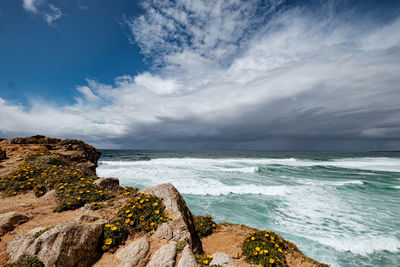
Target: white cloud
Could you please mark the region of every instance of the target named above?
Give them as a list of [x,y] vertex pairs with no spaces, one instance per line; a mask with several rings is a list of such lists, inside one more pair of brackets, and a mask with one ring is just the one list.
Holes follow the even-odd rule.
[[23,7],[25,10],[33,13],[37,13],[38,11],[36,5],[38,5],[40,1],[41,0],[23,0]]
[[[260,3],[247,1],[242,5],[237,1],[178,1],[174,4],[167,1],[154,1],[143,4],[147,13],[127,22],[144,54],[153,60],[158,67],[150,72],[117,77],[112,85],[87,80],[87,85],[76,87],[81,94],[73,106],[56,107],[43,103],[34,103],[33,108],[27,111],[23,107],[0,101],[0,130],[10,135],[16,133],[40,133],[68,137],[79,137],[94,142],[127,143],[137,147],[160,147],[169,146],[182,147],[193,144],[226,148],[251,148],[287,149],[313,149],[309,146],[318,142],[318,149],[393,149],[390,145],[399,144],[400,105],[400,36],[389,33],[399,25],[400,17],[385,22],[375,21],[365,13],[363,21],[355,14],[338,14],[326,16],[331,9],[320,9],[318,15],[304,8],[279,8],[279,1],[261,6],[264,15],[261,19],[252,8]],[[337,146],[341,139],[345,147]]]
[[46,4],[45,1],[47,0],[23,0],[23,8],[28,12],[33,14],[42,16],[48,25],[52,26],[56,20],[60,19],[62,16],[62,12],[60,8],[56,7],[52,4]]

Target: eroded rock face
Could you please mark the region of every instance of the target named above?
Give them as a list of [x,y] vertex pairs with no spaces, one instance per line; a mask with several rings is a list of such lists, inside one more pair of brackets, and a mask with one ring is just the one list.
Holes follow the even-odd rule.
[[112,189],[116,189],[119,188],[119,179],[117,178],[111,177],[107,177],[109,178],[100,178],[96,180],[95,181],[96,184],[112,190]]
[[26,222],[30,219],[29,218],[28,216],[24,214],[16,212],[7,212],[9,213],[0,214],[0,236],[1,236],[14,229],[16,226]]
[[186,245],[182,252],[182,255],[180,260],[178,264],[178,267],[199,267],[199,264],[198,264],[190,246],[188,245]]
[[172,235],[171,239],[167,228],[162,228],[162,233],[158,232],[162,239],[170,239],[177,241],[185,241],[192,246],[193,250],[198,253],[202,253],[202,245],[199,237],[195,229],[193,218],[193,216],[187,206],[183,198],[176,188],[172,184],[166,183],[168,184],[162,184],[152,187],[143,190],[144,193],[150,193],[162,200],[166,208],[168,215],[172,217],[172,220],[167,222],[169,226],[172,231]]
[[175,265],[176,251],[176,242],[172,242],[168,244],[163,246],[154,253],[151,260],[146,266],[149,267],[174,267]]
[[150,243],[146,237],[142,237],[142,238],[133,242],[126,247],[122,249],[116,254],[116,258],[120,260],[122,262],[117,266],[120,267],[129,267],[136,266],[140,260],[146,256],[148,252],[150,247]]
[[34,229],[27,234],[16,238],[7,244],[7,252],[12,260],[16,261],[25,256],[38,256],[43,262],[47,266],[63,267],[72,266],[82,267],[91,266],[99,257],[101,253],[98,249],[98,245],[100,240],[105,222],[104,220],[96,220],[96,223],[69,222],[65,222],[57,225],[39,236],[34,236],[44,228],[38,228]]
[[168,222],[167,222],[160,225],[155,232],[155,236],[159,239],[163,239],[170,240],[173,238],[173,232]]
[[5,151],[0,148],[0,160],[2,160],[7,158],[6,155],[6,151]]
[[210,265],[220,265],[223,267],[237,267],[237,265],[231,257],[225,253],[221,252],[217,252],[212,255],[213,257],[212,262],[211,260]]

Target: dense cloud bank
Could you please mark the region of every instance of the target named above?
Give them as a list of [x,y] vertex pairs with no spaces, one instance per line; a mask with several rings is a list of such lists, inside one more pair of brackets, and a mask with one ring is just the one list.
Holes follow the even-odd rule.
[[139,74],[116,77],[113,85],[88,79],[85,85],[76,86],[80,95],[73,105],[57,106],[33,99],[29,108],[10,103],[0,98],[0,135],[7,136],[42,133],[51,136],[82,138],[101,147],[146,148],[288,149],[301,150],[381,150],[400,149],[400,29],[399,4],[389,7],[375,6],[344,6],[333,1],[326,4],[290,5],[282,1],[167,1],[143,2],[144,15],[132,18],[127,15],[118,21],[130,29],[129,40],[140,48],[150,66],[150,70]]

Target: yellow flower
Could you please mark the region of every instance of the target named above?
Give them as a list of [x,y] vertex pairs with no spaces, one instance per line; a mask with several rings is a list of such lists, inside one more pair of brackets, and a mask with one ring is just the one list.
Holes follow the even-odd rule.
[[110,224],[106,224],[105,227],[107,228],[112,226]]
[[264,254],[267,254],[269,251],[268,250],[264,250]]
[[152,206],[157,206],[159,204],[156,202],[152,204],[154,205]]
[[277,250],[282,253],[282,249],[280,248]]
[[113,231],[117,230],[117,227],[115,226],[110,229]]
[[271,258],[269,261],[271,264],[275,262],[275,260]]
[[112,243],[112,239],[111,238],[107,238],[109,239],[106,239],[105,243],[106,245],[110,245]]
[[134,223],[134,221],[130,221],[130,223],[128,224],[133,225]]
[[260,251],[260,247],[256,247],[255,249],[256,251]]
[[203,261],[204,264],[208,264],[208,260],[206,259],[204,260]]
[[255,240],[255,237],[251,237],[251,240]]
[[131,210],[126,210],[125,212],[126,214],[131,212],[129,211]]
[[128,214],[127,218],[128,217],[132,217],[132,214]]
[[103,244],[102,249],[104,251],[108,249],[108,246],[104,245]]
[[257,251],[254,251],[253,254],[256,255],[258,254]]
[[259,253],[261,256],[263,253],[262,249]]
[[129,223],[130,221],[129,217],[128,219],[125,220],[125,223]]
[[213,257],[211,255],[207,255],[207,258],[212,259]]
[[155,214],[159,214],[159,210],[157,210],[156,209]]
[[79,200],[82,198],[80,197],[75,198],[78,200]]
[[140,220],[144,220],[144,216],[142,216],[141,215]]
[[216,225],[214,224],[211,225],[214,227],[216,227]]
[[276,245],[274,246],[278,248],[280,246],[278,244],[274,244]]

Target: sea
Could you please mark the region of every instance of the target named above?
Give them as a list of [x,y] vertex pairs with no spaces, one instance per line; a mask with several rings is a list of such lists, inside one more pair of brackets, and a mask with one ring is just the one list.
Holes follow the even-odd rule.
[[172,183],[182,194],[193,214],[214,216],[216,222],[227,222],[243,224],[260,229],[268,229],[278,233],[288,240],[294,242],[303,253],[316,260],[334,266],[400,266],[400,152],[337,153],[305,152],[233,151],[169,151],[125,150],[103,150],[97,171],[100,177],[118,177],[122,186],[130,186],[144,188],[163,183]]

